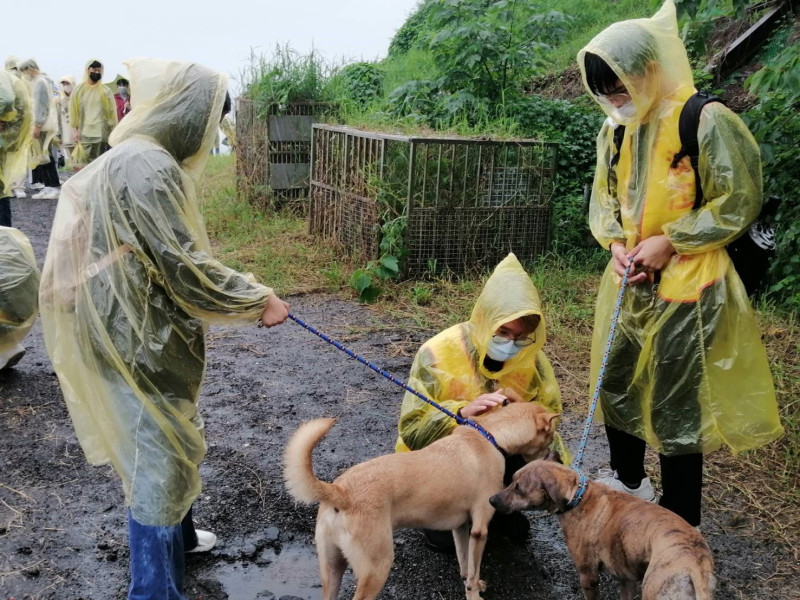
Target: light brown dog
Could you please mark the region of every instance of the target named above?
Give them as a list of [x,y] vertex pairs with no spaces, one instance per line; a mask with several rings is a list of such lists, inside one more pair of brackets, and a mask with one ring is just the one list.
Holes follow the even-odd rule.
[[575,471],[551,460],[536,460],[519,470],[508,487],[491,498],[490,502],[500,513],[531,509],[544,509],[558,515],[570,555],[577,568],[586,600],[597,600],[598,573],[603,567],[621,580],[621,600],[634,600],[638,581],[642,581],[642,600],[708,600],[712,598],[716,582],[711,551],[701,534],[680,517],[664,508],[591,481],[577,507],[568,509],[567,505],[579,489],[579,476]]
[[[488,524],[495,511],[488,498],[503,488],[504,456],[480,433],[470,426],[458,426],[452,434],[420,450],[381,456],[350,468],[331,484],[320,480],[313,473],[312,450],[335,424],[335,419],[317,419],[304,424],[293,434],[284,456],[284,474],[289,492],[300,502],[320,502],[316,527],[316,543],[320,564],[324,600],[337,599],[344,570],[349,562],[358,581],[354,600],[371,600],[377,597],[389,574],[394,558],[392,531],[401,528],[422,528],[453,531],[459,564],[468,600],[478,600],[485,587],[479,576],[481,560],[487,537]],[[552,440],[558,416],[533,403],[511,403],[476,419],[508,454],[521,454],[527,461],[545,456]]]

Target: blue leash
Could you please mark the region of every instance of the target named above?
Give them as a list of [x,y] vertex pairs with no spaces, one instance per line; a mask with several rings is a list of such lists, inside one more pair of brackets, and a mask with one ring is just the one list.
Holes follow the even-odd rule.
[[453,419],[460,425],[466,425],[472,427],[480,433],[496,448],[504,455],[506,454],[496,441],[492,434],[477,423],[469,419],[466,419],[450,411],[409,386],[383,369],[382,369],[356,354],[351,350],[345,347],[340,343],[314,328],[290,313],[287,317],[312,333],[345,353],[384,377],[396,385],[413,394],[422,400]]
[[578,451],[570,466],[579,476],[579,488],[575,495],[567,505],[567,509],[573,508],[578,505],[586,490],[588,483],[588,479],[581,469],[584,456],[601,389],[613,340],[615,336],[624,293],[627,286],[629,273],[633,262],[632,257],[626,268],[621,284],[605,350],[599,371],[598,378]]

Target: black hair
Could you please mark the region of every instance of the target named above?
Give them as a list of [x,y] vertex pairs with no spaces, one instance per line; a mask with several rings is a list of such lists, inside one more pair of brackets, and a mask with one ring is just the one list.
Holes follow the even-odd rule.
[[596,95],[606,95],[612,92],[616,86],[616,83],[620,78],[602,58],[595,54],[587,52],[584,56],[584,64],[587,83],[592,93]]
[[87,67],[90,68],[102,68],[102,64],[99,61],[95,60]]
[[119,78],[117,81],[117,84],[123,84],[127,86],[129,86],[129,82],[127,79],[123,78]]
[[230,96],[228,92],[226,92],[226,96],[224,102],[222,110],[222,117],[223,119],[226,115],[230,113],[232,105],[232,102]]

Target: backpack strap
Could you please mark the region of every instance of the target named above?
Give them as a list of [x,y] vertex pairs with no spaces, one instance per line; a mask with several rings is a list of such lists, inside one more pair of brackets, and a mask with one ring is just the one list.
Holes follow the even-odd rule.
[[706,91],[699,91],[688,99],[681,111],[679,119],[679,133],[681,144],[679,152],[675,154],[671,165],[674,170],[684,156],[689,156],[695,179],[695,199],[693,209],[697,209],[702,205],[703,194],[699,171],[699,144],[697,135],[699,126],[700,115],[704,106],[712,102],[722,102],[720,98],[710,94]]

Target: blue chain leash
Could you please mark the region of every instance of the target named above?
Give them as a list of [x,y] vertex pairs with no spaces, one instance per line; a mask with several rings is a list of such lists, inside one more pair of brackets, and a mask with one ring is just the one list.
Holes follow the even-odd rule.
[[290,313],[287,317],[331,345],[342,351],[352,358],[360,362],[396,385],[413,394],[422,400],[453,419],[460,425],[466,425],[472,427],[480,433],[496,448],[505,455],[505,451],[500,447],[493,436],[479,424],[469,419],[466,419],[450,411],[412,388],[405,383],[384,370],[366,360],[330,337],[314,328]]
[[577,454],[569,466],[579,474],[579,486],[578,490],[572,499],[567,505],[567,509],[576,507],[584,495],[588,483],[588,479],[581,468],[595,412],[597,406],[611,348],[615,335],[622,304],[623,296],[627,286],[629,273],[633,262],[632,257],[626,268],[621,284],[606,346],[599,371],[596,386]]

